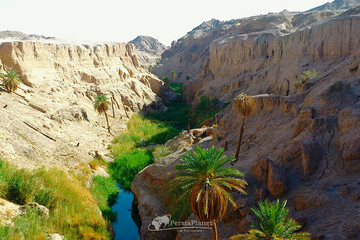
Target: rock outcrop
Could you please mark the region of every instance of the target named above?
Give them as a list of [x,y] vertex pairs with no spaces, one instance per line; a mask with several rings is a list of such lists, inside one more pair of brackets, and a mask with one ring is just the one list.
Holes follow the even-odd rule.
[[13,41],[0,43],[1,62],[5,68],[15,70],[21,75],[23,82],[16,94],[10,94],[0,88],[0,104],[1,108],[0,129],[0,157],[11,161],[19,166],[31,168],[43,165],[70,169],[75,167],[79,162],[94,157],[94,152],[106,153],[112,136],[107,134],[105,117],[96,113],[93,106],[93,102],[98,94],[105,93],[112,103],[111,109],[108,113],[113,135],[118,133],[126,127],[127,120],[134,112],[144,112],[165,109],[159,96],[165,87],[159,79],[138,66],[133,45],[124,43],[93,44],[77,44],[58,42],[54,40],[42,41]]
[[[232,52],[220,57],[228,63],[235,54],[239,57],[235,62],[248,60],[247,56],[251,56],[257,53],[261,49],[252,49],[251,39],[259,39],[258,45],[262,46],[263,42],[274,36],[288,35],[316,23],[319,23],[330,19],[348,9],[360,6],[360,0],[337,0],[332,3],[323,5],[317,9],[313,9],[306,12],[290,12],[285,10],[280,13],[272,13],[246,18],[227,21],[221,21],[214,19],[205,22],[198,26],[181,38],[173,42],[172,46],[163,53],[161,60],[157,66],[155,66],[153,71],[160,77],[169,76],[171,71],[175,70],[178,74],[177,81],[185,82],[189,79],[195,78],[201,68],[207,69],[209,60],[213,59],[209,54],[219,51],[219,48],[215,49],[210,46],[216,41],[229,46],[235,42],[228,43],[228,38],[234,38],[238,39],[241,35],[244,40],[243,53],[239,52],[240,48],[236,49],[232,47]],[[262,55],[273,56],[270,48],[270,53]],[[235,74],[243,73],[240,69]],[[259,67],[255,64],[254,68]]]
[[147,68],[150,66],[153,66],[157,64],[161,57],[161,55],[168,47],[158,41],[158,40],[148,36],[139,36],[137,37],[128,43],[134,44],[135,48],[134,53],[138,58],[140,65],[141,65]]
[[325,3],[325,4],[318,7],[314,8],[308,11],[315,11],[332,10],[346,10],[352,8],[356,8],[354,7],[360,6],[360,1],[358,0],[334,0],[336,1]]
[[[187,37],[180,40],[163,54],[163,59],[178,65],[178,71],[195,74],[184,84],[183,95],[189,103],[193,103],[202,95],[217,97],[221,101],[230,103],[218,114],[219,126],[212,130],[212,137],[209,144],[219,147],[227,146],[226,155],[231,156],[235,154],[240,126],[241,116],[233,101],[234,97],[243,92],[253,96],[256,102],[256,108],[252,116],[247,118],[240,156],[234,167],[243,171],[249,183],[248,194],[246,198],[247,205],[254,206],[258,199],[287,199],[291,216],[305,223],[303,230],[312,233],[314,238],[335,240],[358,239],[360,235],[358,225],[360,217],[357,207],[359,201],[360,151],[360,111],[360,10],[356,8],[345,11],[315,11],[303,13],[294,13],[284,12],[239,20],[232,23],[235,27],[219,36],[211,32],[224,24],[212,20],[212,26],[207,31],[214,36],[203,45],[197,44],[206,37],[204,33],[185,44]],[[247,231],[252,218],[250,213],[242,206],[241,215],[231,214],[233,223],[226,218],[219,226],[220,237],[226,238],[237,233]],[[206,239],[207,233],[200,233],[196,236],[185,232],[177,234],[177,239]],[[187,55],[190,51],[184,50],[185,46],[194,49],[186,64],[178,60]],[[318,75],[309,78],[301,78],[304,72],[314,69]],[[137,182],[144,182],[152,177],[141,172],[137,177]],[[163,203],[155,208],[151,209],[152,213],[165,208],[167,203]],[[185,65],[202,65],[202,69],[192,70]],[[173,165],[162,165],[162,170],[171,172]],[[165,65],[157,65],[165,72],[169,70]],[[234,196],[238,203],[244,201],[242,197]],[[149,209],[143,208],[144,214],[149,213]],[[156,189],[156,181],[151,186]]]

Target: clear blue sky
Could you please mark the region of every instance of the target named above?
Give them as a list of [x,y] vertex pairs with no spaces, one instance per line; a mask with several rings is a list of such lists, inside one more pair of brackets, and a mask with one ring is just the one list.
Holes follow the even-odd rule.
[[170,46],[171,41],[179,38],[198,25],[212,18],[227,20],[274,12],[279,12],[285,9],[293,11],[303,11],[324,4],[330,0],[305,0],[299,1],[285,0],[259,0],[255,1],[231,0],[180,0],[176,1],[166,0],[103,0],[99,1],[87,0],[0,0],[0,31],[7,30],[13,30],[73,40],[114,41],[127,42],[139,35],[149,35]]

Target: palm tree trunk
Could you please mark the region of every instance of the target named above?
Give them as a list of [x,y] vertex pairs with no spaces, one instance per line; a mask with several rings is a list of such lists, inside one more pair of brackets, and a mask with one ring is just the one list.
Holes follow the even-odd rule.
[[107,113],[105,110],[104,112],[106,119],[108,130],[109,134],[110,132],[110,127]]
[[246,116],[243,116],[243,119],[242,124],[240,129],[240,133],[239,140],[236,153],[235,156],[235,160],[234,162],[238,161],[239,154],[241,146],[242,138],[244,130],[244,125],[246,120]]
[[113,118],[115,118],[115,113],[114,102],[113,98],[111,98],[112,110],[113,114]]
[[217,226],[215,221],[213,221],[212,224],[212,232],[213,240],[217,240],[218,239]]

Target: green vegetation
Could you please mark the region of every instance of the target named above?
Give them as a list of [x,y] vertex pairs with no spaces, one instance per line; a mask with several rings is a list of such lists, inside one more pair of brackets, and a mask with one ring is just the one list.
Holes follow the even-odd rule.
[[102,94],[100,95],[98,95],[94,103],[94,107],[96,111],[100,114],[104,114],[106,119],[108,131],[110,134],[110,127],[107,112],[111,103],[108,100],[106,96],[107,95]]
[[183,85],[184,85],[184,83],[180,83],[172,82],[171,81],[170,86],[173,90],[174,92],[180,96],[182,96],[182,93],[181,93]]
[[117,181],[121,187],[127,190],[130,190],[131,184],[137,173],[150,164],[153,163],[152,151],[145,149],[135,149],[129,151],[126,153],[119,156],[115,158],[115,162],[110,165],[112,175]]
[[296,82],[295,86],[298,87],[299,87],[303,84],[315,77],[319,74],[315,69],[311,69],[313,70],[304,71],[302,75],[301,76],[301,81]]
[[48,220],[40,217],[36,211],[30,211],[26,214],[15,218],[13,226],[0,226],[0,239],[8,240],[17,239],[45,239],[45,233],[59,233],[63,235],[68,239],[82,239],[86,240],[95,239],[110,239],[106,229],[107,223],[98,212],[98,207],[90,191],[77,178],[57,169],[51,169],[47,170],[43,168],[35,170],[31,172],[24,169],[18,169],[5,162],[0,160],[0,175],[1,197],[18,204],[24,204],[30,202],[36,202],[47,207],[50,212]]
[[170,149],[163,145],[162,145],[155,147],[155,148],[152,154],[155,162],[168,155],[172,153],[172,151]]
[[204,121],[210,118],[211,118],[218,112],[222,109],[222,105],[218,99],[216,98],[209,98],[208,96],[202,95],[200,98],[200,100],[195,106],[191,112],[189,116],[191,121],[191,125],[194,126],[201,126]]
[[153,68],[151,65],[148,67],[148,71],[151,72]]
[[253,98],[249,96],[244,93],[241,93],[235,100],[239,110],[243,116],[242,123],[240,130],[239,139],[236,153],[235,158],[237,162],[238,159],[240,150],[244,128],[245,122],[247,117],[251,116],[255,109],[256,104],[254,98]]
[[229,201],[235,208],[236,204],[228,191],[235,190],[240,192],[246,194],[245,190],[247,183],[246,181],[235,177],[242,177],[243,173],[234,168],[224,166],[235,158],[229,158],[223,155],[224,151],[222,148],[218,149],[214,147],[207,149],[203,149],[197,146],[194,151],[185,153],[182,159],[183,163],[175,166],[175,169],[178,170],[177,176],[170,184],[172,188],[181,193],[180,199],[187,198],[190,205],[191,210],[199,221],[204,222],[211,222],[213,231],[213,239],[217,240],[217,228],[216,223],[222,219],[226,213],[227,207]]
[[165,86],[168,86],[170,83],[169,79],[167,78],[169,77],[165,77],[161,80],[163,81]]
[[159,121],[153,118],[149,118],[134,114],[128,123],[128,130],[115,138],[111,146],[111,149],[115,157],[115,161],[109,165],[110,171],[112,175],[124,189],[130,189],[131,184],[136,174],[149,164],[153,163],[153,150],[151,149],[141,148],[153,144],[163,144],[168,140],[178,135],[180,131],[168,123]]
[[165,123],[179,130],[184,129],[186,128],[189,122],[188,119],[189,112],[190,110],[190,106],[186,104],[179,102],[167,102],[165,104],[168,109],[167,112],[156,112],[149,114],[146,116],[148,119],[155,120]]
[[10,93],[15,92],[20,84],[21,83],[21,79],[20,75],[16,72],[11,70],[8,71],[7,70],[5,74],[1,74],[0,76],[3,80],[3,84],[6,90]]
[[111,207],[116,201],[117,196],[119,192],[118,188],[116,186],[116,181],[113,179],[108,177],[98,176],[94,176],[93,178],[93,182],[90,188],[90,190],[94,197],[102,213],[102,214],[105,218],[106,219],[110,221],[115,221],[116,219],[116,213],[112,211]]
[[253,224],[251,229],[248,234],[243,234],[237,235],[231,238],[231,240],[270,240],[274,239],[291,240],[306,240],[310,239],[310,234],[306,232],[295,232],[302,227],[292,219],[287,217],[289,211],[286,207],[286,201],[282,202],[282,203],[278,200],[270,204],[268,201],[263,202],[259,202],[259,208],[251,208],[257,218],[257,222]]

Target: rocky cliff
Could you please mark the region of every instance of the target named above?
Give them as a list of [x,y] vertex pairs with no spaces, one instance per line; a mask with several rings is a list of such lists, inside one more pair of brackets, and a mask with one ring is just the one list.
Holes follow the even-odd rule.
[[113,99],[111,109],[108,113],[113,134],[117,133],[126,127],[127,120],[134,112],[158,110],[165,109],[158,95],[163,87],[161,81],[140,67],[132,44],[119,43],[99,44],[76,44],[62,43],[52,40],[44,41],[13,41],[0,43],[0,51],[2,64],[5,68],[17,71],[21,76],[25,84],[21,85],[16,94],[9,94],[0,88],[0,104],[1,108],[0,129],[0,156],[22,167],[56,166],[62,168],[71,169],[80,162],[92,158],[97,150],[101,154],[107,153],[107,147],[113,137],[106,132],[105,116],[96,114],[92,103],[97,95],[102,93]]
[[330,4],[333,7],[324,7],[325,5],[318,9],[309,10],[308,12],[290,12],[285,10],[280,13],[272,13],[246,18],[227,21],[221,21],[214,19],[203,23],[189,32],[183,37],[178,40],[173,42],[171,48],[167,49],[162,55],[161,61],[154,68],[153,72],[160,77],[169,76],[172,70],[176,71],[178,75],[177,81],[183,82],[187,79],[195,77],[199,73],[199,69],[206,67],[210,58],[210,46],[213,41],[220,41],[220,39],[228,37],[235,37],[239,35],[260,33],[263,32],[263,38],[271,35],[288,34],[298,31],[315,23],[318,23],[331,18],[341,13],[341,12],[360,5],[359,0],[337,0]]
[[[253,95],[256,101],[256,112],[247,120],[240,159],[234,166],[243,171],[249,184],[247,197],[234,194],[239,206],[234,209],[228,209],[228,215],[219,226],[220,239],[226,239],[234,234],[248,231],[250,224],[254,217],[249,208],[261,200],[287,199],[291,215],[303,225],[305,230],[312,234],[313,239],[330,239],[334,240],[359,239],[360,235],[359,225],[360,221],[359,203],[360,199],[360,67],[360,7],[343,12],[280,13],[240,20],[238,28],[231,34],[226,34],[211,41],[204,66],[194,77],[184,84],[183,94],[189,103],[194,103],[200,95],[214,96],[225,102],[231,103],[218,114],[220,121],[219,126],[213,129],[211,136],[199,141],[202,146],[227,147],[226,155],[233,156],[237,145],[241,116],[233,100],[235,96],[242,92]],[[141,197],[146,192],[148,196],[139,200],[141,216],[145,216],[142,231],[145,240],[163,236],[157,233],[149,234],[146,229],[153,213],[166,214],[168,204],[159,192],[164,192],[164,186],[174,175],[173,165],[180,162],[181,153],[178,152],[150,166],[137,176],[133,184],[134,192]],[[199,233],[177,232],[175,239],[209,239],[210,233],[204,231]],[[310,78],[302,78],[303,72],[314,70],[318,74]],[[155,169],[162,169],[163,175],[159,174]],[[148,199],[157,203],[152,206]]]
[[158,40],[148,36],[138,36],[133,40],[128,43],[134,44],[135,48],[134,54],[135,53],[136,54],[141,65],[146,66],[144,67],[152,66],[156,65],[159,60],[160,60],[161,56],[161,55],[168,47],[158,41]]
[[327,3],[318,7],[314,8],[308,11],[314,11],[331,10],[345,10],[349,9],[354,8],[360,5],[360,1],[358,0],[335,0],[337,1],[329,2]]

